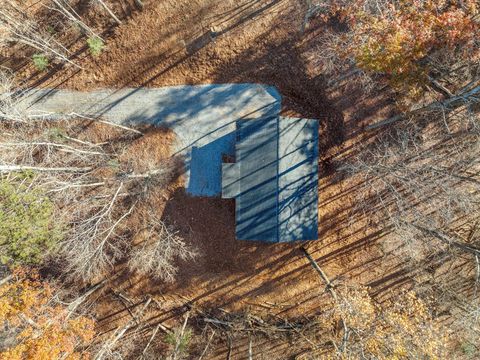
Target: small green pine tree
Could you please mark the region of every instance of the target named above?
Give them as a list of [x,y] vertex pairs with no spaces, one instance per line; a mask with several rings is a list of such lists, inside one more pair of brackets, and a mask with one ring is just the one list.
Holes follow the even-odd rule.
[[186,355],[188,352],[188,348],[191,340],[192,334],[192,330],[188,327],[181,333],[180,329],[175,329],[173,333],[168,333],[165,337],[165,342],[173,347],[175,352],[179,355]]
[[48,59],[45,55],[41,54],[34,54],[32,57],[33,63],[37,70],[42,71],[43,71],[47,68],[49,64],[49,60]]
[[105,45],[102,39],[96,36],[87,39],[87,43],[91,54],[95,57],[98,57],[104,49]]
[[62,237],[62,227],[53,219],[54,207],[53,202],[38,189],[30,188],[28,178],[20,183],[15,183],[5,180],[0,180],[0,263],[17,265],[24,264],[39,264],[47,253],[55,248]]

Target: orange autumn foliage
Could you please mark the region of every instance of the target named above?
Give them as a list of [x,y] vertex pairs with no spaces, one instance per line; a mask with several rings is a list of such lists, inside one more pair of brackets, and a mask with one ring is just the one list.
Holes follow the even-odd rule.
[[420,94],[422,85],[426,83],[430,69],[429,62],[425,59],[436,51],[440,51],[459,61],[474,61],[473,56],[480,59],[479,54],[471,51],[480,33],[479,10],[476,0],[455,1],[433,0],[406,0],[395,2],[384,2],[383,8],[377,11],[367,11],[372,8],[369,0],[347,1],[343,6],[333,6],[333,11],[336,16],[349,25],[349,46],[345,49],[338,49],[344,56],[349,58],[353,56],[358,67],[369,72],[385,75],[388,79],[393,88],[412,98]]
[[0,360],[35,359],[42,360],[61,359],[85,359],[89,358],[88,354],[78,348],[85,345],[91,341],[95,333],[93,320],[83,316],[68,316],[68,311],[66,307],[54,302],[52,298],[54,290],[48,283],[40,280],[37,273],[27,275],[26,270],[19,269],[14,271],[12,280],[0,286],[0,321],[15,334],[15,340],[5,349],[0,354]]
[[337,331],[339,320],[343,319],[349,329],[349,337],[346,351],[342,353],[332,353],[329,358],[351,359],[360,357],[390,360],[398,360],[408,358],[436,359],[440,360],[448,357],[447,343],[449,338],[447,334],[434,320],[426,303],[413,292],[407,292],[395,297],[395,299],[380,305],[373,300],[365,287],[344,287],[337,289],[339,293],[338,301],[333,303],[333,316],[328,315],[327,326],[331,327],[330,333],[338,335],[334,342],[340,343],[343,336],[342,332]]

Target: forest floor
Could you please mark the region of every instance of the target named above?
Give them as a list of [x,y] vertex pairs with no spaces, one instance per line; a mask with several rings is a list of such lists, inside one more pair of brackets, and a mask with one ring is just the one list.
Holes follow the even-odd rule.
[[[217,83],[258,83],[276,86],[283,98],[283,115],[314,118],[320,121],[319,240],[302,244],[297,243],[273,245],[236,241],[234,230],[234,201],[217,198],[201,198],[187,196],[180,178],[159,196],[158,209],[201,254],[195,261],[181,264],[176,283],[166,284],[127,274],[120,265],[109,277],[110,281],[98,299],[97,313],[100,334],[108,334],[131,317],[121,302],[112,300],[110,289],[120,292],[138,305],[147,293],[160,305],[146,316],[152,325],[159,323],[171,328],[182,321],[186,303],[202,309],[221,308],[228,312],[250,312],[260,316],[277,316],[284,319],[309,318],[322,312],[321,298],[325,293],[324,285],[299,249],[303,244],[333,281],[350,281],[370,287],[372,295],[380,295],[409,282],[409,274],[396,261],[384,261],[388,251],[379,241],[386,233],[369,225],[369,216],[354,216],[356,203],[354,193],[361,184],[361,179],[352,179],[338,171],[338,166],[357,151],[360,140],[365,140],[362,130],[364,126],[390,115],[389,94],[374,94],[366,97],[360,87],[347,81],[328,82],[316,65],[316,56],[322,52],[322,44],[318,42],[319,33],[337,24],[314,20],[305,32],[301,31],[306,7],[299,0],[169,0],[165,1],[145,0],[145,9],[124,12],[123,25],[105,30],[106,48],[98,58],[92,58],[85,47],[75,42],[71,46],[76,53],[75,60],[83,69],[52,67],[50,71],[39,73],[31,66],[20,61],[15,70],[23,86],[90,90],[99,88],[154,87],[173,85]],[[299,350],[284,342],[272,341],[261,349],[264,359],[282,359],[291,357]],[[143,139],[139,156],[150,156],[159,150],[155,147],[160,132]],[[225,358],[229,349],[225,340],[212,345],[208,358]],[[232,358],[246,358],[245,343],[234,344]],[[133,5],[123,2],[122,9],[133,9]],[[120,4],[113,9],[120,14]]]

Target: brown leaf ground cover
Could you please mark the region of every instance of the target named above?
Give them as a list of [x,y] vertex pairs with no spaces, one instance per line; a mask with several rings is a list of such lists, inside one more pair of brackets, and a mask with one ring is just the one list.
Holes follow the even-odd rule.
[[[84,90],[108,87],[119,88],[129,86],[159,87],[168,85],[243,82],[276,85],[283,97],[283,113],[292,116],[312,117],[319,120],[321,134],[319,196],[319,240],[305,244],[308,250],[333,281],[346,280],[369,286],[373,295],[381,295],[409,282],[411,277],[398,261],[388,260],[381,244],[386,233],[369,226],[368,214],[360,215],[355,213],[354,193],[361,185],[357,179],[348,178],[337,171],[339,164],[357,150],[359,142],[366,139],[361,130],[364,126],[389,114],[388,96],[383,94],[362,95],[362,89],[355,85],[340,81],[330,85],[311,59],[315,51],[322,51],[317,37],[331,24],[315,20],[304,34],[300,32],[305,9],[301,1],[287,0],[211,0],[167,1],[145,0],[143,12],[130,3],[119,1],[112,8],[124,18],[121,26],[109,29],[95,20],[99,15],[86,11],[85,17],[104,30],[106,49],[98,58],[92,58],[84,46],[74,41],[71,48],[76,52],[75,60],[83,69],[55,67],[45,73],[39,73],[31,66],[20,61],[16,70],[23,86],[57,87]],[[195,261],[182,264],[175,284],[164,284],[129,274],[121,264],[110,274],[108,286],[97,300],[96,314],[99,319],[99,331],[106,336],[130,316],[123,303],[114,300],[109,289],[115,289],[140,302],[146,294],[151,295],[159,305],[148,313],[148,323],[175,327],[183,318],[187,303],[201,309],[221,308],[229,312],[251,312],[261,316],[276,316],[283,319],[308,318],[322,312],[322,301],[325,297],[324,285],[300,251],[298,243],[273,245],[236,241],[234,233],[234,203],[230,200],[190,197],[185,193],[181,177],[158,195],[158,213],[178,229],[183,237],[199,250],[200,255]],[[157,132],[148,135],[129,148],[138,157],[156,157],[161,152],[165,153],[168,133]],[[282,359],[302,352],[302,344],[294,347],[282,340],[255,343],[265,359]],[[208,358],[225,358],[228,350],[227,341],[215,340]],[[245,342],[233,344],[232,358],[246,357]],[[200,353],[204,346],[199,344],[196,352]]]

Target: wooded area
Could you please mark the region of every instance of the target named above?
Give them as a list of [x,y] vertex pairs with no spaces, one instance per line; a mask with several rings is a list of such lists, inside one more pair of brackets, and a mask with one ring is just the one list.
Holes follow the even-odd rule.
[[[0,5],[0,321],[0,359],[451,359],[477,359],[480,351],[480,4],[477,0],[450,1],[418,0],[304,0],[187,1],[121,0],[4,0]],[[153,125],[120,124],[100,118],[90,118],[67,109],[61,114],[29,113],[20,105],[29,90],[40,88],[88,90],[101,88],[150,87],[208,83],[258,83],[275,86],[285,98],[281,114],[319,120],[319,239],[311,242],[271,245],[236,242],[233,201],[214,198],[194,198],[185,193],[185,159],[173,150],[173,143],[183,136]]]

